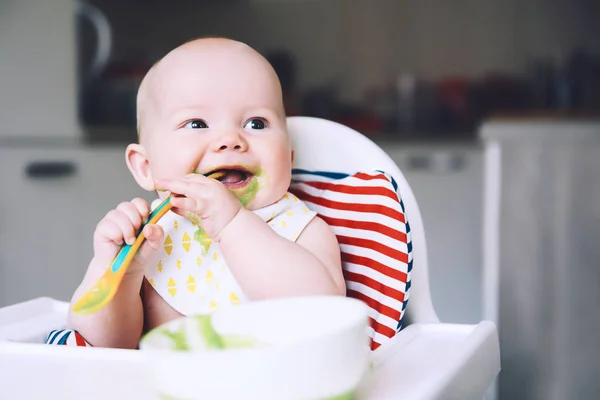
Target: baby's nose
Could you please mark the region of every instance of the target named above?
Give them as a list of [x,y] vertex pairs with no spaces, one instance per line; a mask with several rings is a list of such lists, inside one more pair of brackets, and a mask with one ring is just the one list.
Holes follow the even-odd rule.
[[247,148],[247,142],[240,133],[236,132],[230,132],[221,136],[216,142],[215,151],[224,151],[228,150],[241,151],[245,151]]

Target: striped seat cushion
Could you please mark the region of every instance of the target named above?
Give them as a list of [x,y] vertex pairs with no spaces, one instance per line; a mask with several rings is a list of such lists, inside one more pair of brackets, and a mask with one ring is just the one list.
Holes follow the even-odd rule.
[[45,343],[51,345],[60,345],[78,347],[92,347],[77,331],[69,329],[52,330],[48,336]]
[[402,327],[402,322],[409,296],[410,279],[412,264],[412,248],[409,224],[405,216],[404,207],[395,181],[388,173],[377,171],[367,173],[345,174],[294,169],[290,191],[300,198],[328,224],[336,235],[341,248],[342,261],[348,296],[362,300],[368,305],[371,331],[371,349],[375,349],[394,336]]

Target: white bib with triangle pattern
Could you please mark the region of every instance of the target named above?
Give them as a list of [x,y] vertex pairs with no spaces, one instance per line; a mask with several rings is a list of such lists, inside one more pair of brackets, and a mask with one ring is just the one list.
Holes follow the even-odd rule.
[[[165,233],[163,245],[151,264],[146,267],[146,278],[160,296],[173,308],[184,315],[203,314],[232,305],[236,305],[248,301],[227,265],[221,253],[219,243],[212,242],[195,223],[170,211],[161,218],[158,225],[162,226]],[[302,231],[314,217],[316,213],[308,209],[304,203],[291,193],[287,193],[278,202],[253,212],[259,216],[279,235],[295,242]],[[160,203],[159,199],[152,203],[153,208]]]

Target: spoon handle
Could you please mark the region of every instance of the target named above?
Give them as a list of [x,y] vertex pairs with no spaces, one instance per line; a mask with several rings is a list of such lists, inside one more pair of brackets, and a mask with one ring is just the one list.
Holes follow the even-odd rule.
[[110,266],[100,278],[93,287],[89,289],[83,297],[73,305],[72,311],[77,314],[89,314],[98,311],[111,301],[116,293],[124,275],[137,251],[145,239],[145,236],[141,233],[145,225],[150,224],[155,224],[165,213],[171,209],[170,197],[167,197],[150,215],[147,223],[143,224],[134,243],[130,245],[125,244],[113,260]]
[[[145,239],[144,235],[141,233],[145,225],[150,224],[154,224],[171,209],[170,195],[152,211],[146,223],[141,226],[136,239],[132,245],[125,244],[113,260],[110,266],[91,289],[88,290],[84,296],[73,305],[72,311],[77,314],[90,314],[101,309],[110,302],[116,293],[124,275],[137,251]],[[225,173],[223,170],[210,173],[207,177],[213,179],[218,179],[224,177]]]

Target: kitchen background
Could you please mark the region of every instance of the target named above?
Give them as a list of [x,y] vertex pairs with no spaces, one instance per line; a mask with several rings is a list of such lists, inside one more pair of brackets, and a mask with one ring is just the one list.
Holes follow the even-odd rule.
[[[487,143],[481,137],[482,125],[489,122],[567,124],[564,135],[598,119],[600,102],[600,3],[595,0],[129,0],[44,0],[0,0],[0,185],[0,307],[42,295],[67,300],[82,277],[92,252],[91,238],[96,224],[109,209],[135,196],[153,197],[137,188],[124,163],[124,146],[135,139],[135,96],[139,82],[151,64],[176,45],[201,35],[223,35],[247,42],[268,57],[277,70],[284,86],[287,111],[291,115],[311,115],[339,121],[369,135],[398,163],[413,188],[423,216],[428,242],[433,300],[440,318],[447,322],[472,323],[495,315],[487,311],[486,294],[499,290],[486,274],[485,212]],[[549,396],[534,397],[504,396],[508,398],[561,398]],[[598,125],[592,125],[593,137],[600,133]]]

